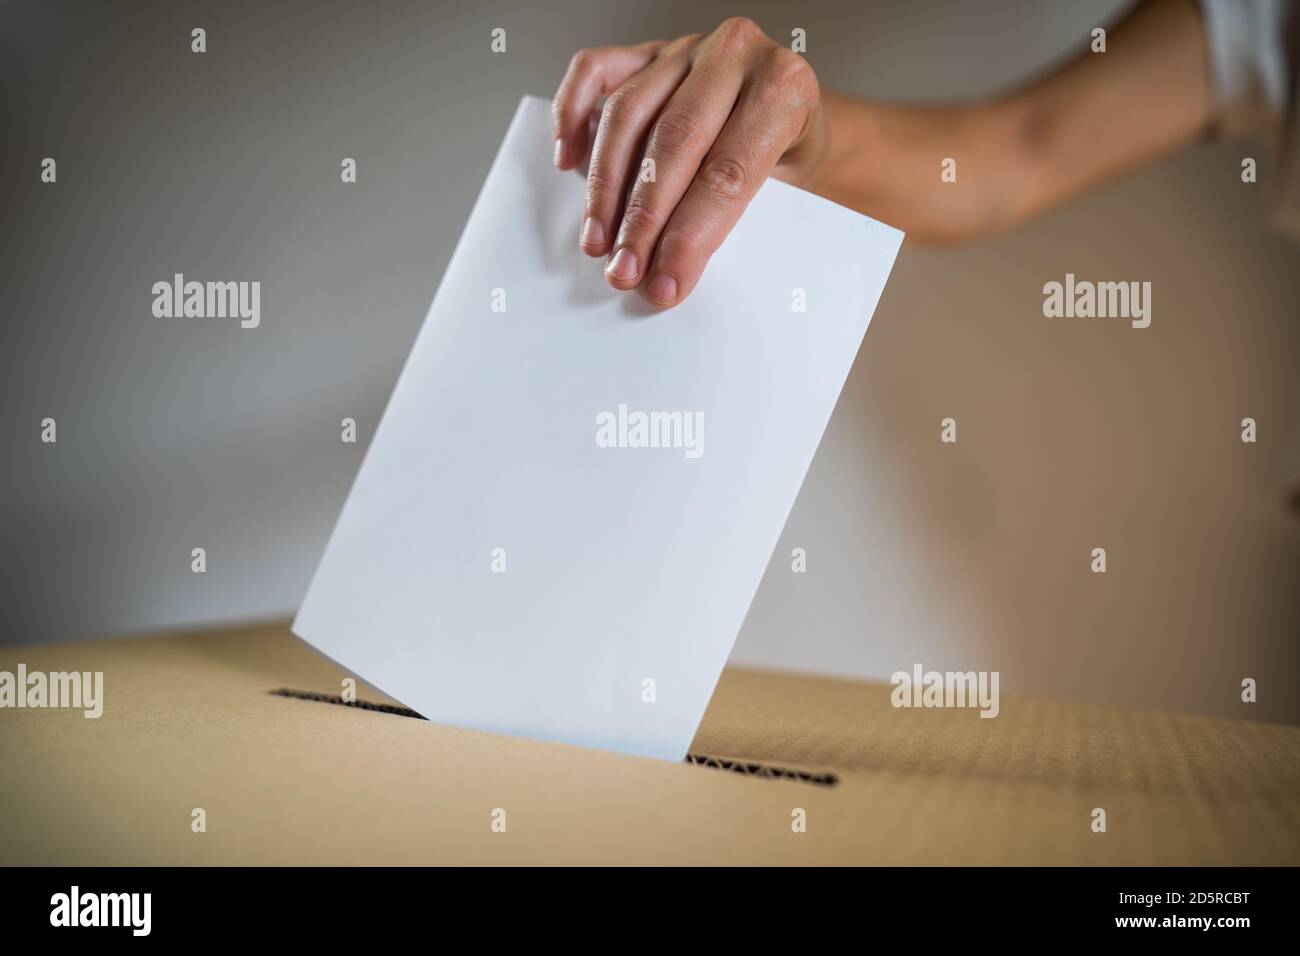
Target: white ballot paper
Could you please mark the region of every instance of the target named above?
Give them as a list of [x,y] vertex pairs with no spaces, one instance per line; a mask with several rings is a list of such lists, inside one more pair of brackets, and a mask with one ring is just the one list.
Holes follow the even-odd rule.
[[579,174],[555,170],[548,101],[527,96],[520,104],[401,374],[294,624],[295,633],[342,665],[434,722],[673,760],[683,759],[749,608],[869,323],[903,237],[897,230],[775,180],[765,183],[684,304],[665,312],[606,285],[603,259],[589,259],[577,247],[585,184]]

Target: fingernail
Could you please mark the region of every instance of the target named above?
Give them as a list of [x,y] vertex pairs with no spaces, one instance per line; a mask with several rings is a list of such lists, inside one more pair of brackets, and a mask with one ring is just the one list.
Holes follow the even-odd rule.
[[608,264],[605,271],[607,275],[620,281],[627,282],[636,279],[639,273],[639,268],[635,252],[627,247],[622,247],[614,255]]
[[566,141],[562,138],[557,138],[555,142],[554,153],[554,162],[556,166],[562,166],[565,160],[566,152]]
[[586,246],[603,247],[606,239],[605,229],[601,223],[592,216],[586,216],[582,226],[580,236],[580,244]]
[[664,304],[669,304],[675,300],[677,293],[677,281],[673,276],[665,272],[658,272],[652,278],[647,288],[647,295],[653,301]]

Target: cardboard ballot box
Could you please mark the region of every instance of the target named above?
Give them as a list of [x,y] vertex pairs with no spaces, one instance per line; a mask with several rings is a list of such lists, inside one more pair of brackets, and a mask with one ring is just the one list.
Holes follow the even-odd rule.
[[88,719],[80,708],[0,709],[0,864],[1300,864],[1300,728],[1004,696],[996,719],[980,719],[977,710],[895,709],[888,685],[734,669],[724,673],[686,763],[665,762],[434,725],[360,684],[355,707],[336,703],[347,675],[278,626],[0,650],[0,672],[103,672],[102,716]]

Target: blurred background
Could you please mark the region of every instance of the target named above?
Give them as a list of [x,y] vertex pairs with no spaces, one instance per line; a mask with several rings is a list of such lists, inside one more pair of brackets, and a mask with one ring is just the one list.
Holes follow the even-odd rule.
[[[0,11],[0,568],[0,642],[29,643],[290,616],[298,605],[387,398],[521,94],[551,94],[576,49],[705,31],[742,12],[783,42],[800,26],[823,87],[894,101],[976,96],[1000,90],[1076,51],[1126,6],[1107,1],[687,2],[212,2],[5,2]],[[1245,141],[1204,144],[998,240],[940,251],[907,243],[733,654],[736,662],[884,679],[900,668],[999,670],[1004,691],[1300,723],[1300,524],[1283,509],[1283,480],[1300,462],[1300,250],[1267,230],[1268,146]],[[155,319],[151,286],[179,271],[194,279],[262,281],[262,327],[241,331],[237,321]],[[1065,277],[1152,282],[1153,325],[1142,331],[1118,321],[1044,319],[1042,285]],[[1259,159],[1260,184],[1240,183],[1241,157]],[[940,444],[940,419],[958,420],[958,444]],[[358,444],[339,442],[341,418],[357,419]],[[1241,418],[1258,420],[1258,444],[1240,442]],[[342,157],[357,159],[358,182],[339,183]],[[1257,679],[1259,703],[1240,703],[1242,678]],[[1107,549],[1107,574],[1090,573],[1092,548]],[[207,574],[190,572],[193,547],[207,549]],[[57,184],[39,182],[45,156],[57,159]],[[790,550],[807,550],[807,574],[791,573]],[[207,30],[207,53],[190,53],[192,28]],[[57,444],[40,442],[43,418],[57,419]],[[507,53],[489,51],[493,28],[507,30]]]

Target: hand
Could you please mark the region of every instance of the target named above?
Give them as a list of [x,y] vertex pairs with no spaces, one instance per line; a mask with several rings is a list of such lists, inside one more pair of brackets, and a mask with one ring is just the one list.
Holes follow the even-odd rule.
[[[709,260],[769,174],[798,185],[808,180],[826,152],[818,83],[806,59],[767,38],[752,20],[732,17],[709,34],[631,46],[583,50],[574,56],[554,100],[555,162],[562,169],[577,169],[590,154],[586,199],[578,243],[589,256],[610,256],[604,273],[614,289],[631,290],[644,284],[646,296],[658,306],[674,306],[691,293]],[[592,142],[590,119],[602,95],[608,96]]]

